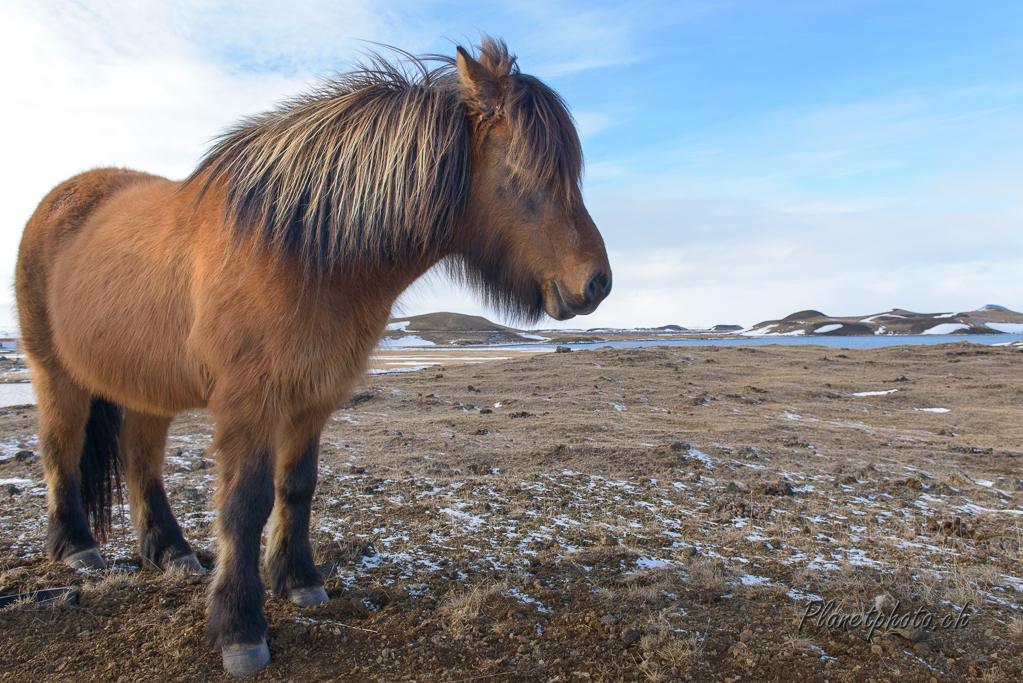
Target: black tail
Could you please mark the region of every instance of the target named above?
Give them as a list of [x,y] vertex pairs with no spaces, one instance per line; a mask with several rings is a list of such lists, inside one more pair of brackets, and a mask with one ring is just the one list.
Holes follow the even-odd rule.
[[121,495],[120,466],[118,455],[118,441],[122,419],[122,407],[103,399],[95,397],[91,401],[89,418],[86,425],[85,440],[80,462],[82,502],[91,521],[94,535],[101,542],[105,542],[107,533],[112,527],[113,492],[115,487],[119,499]]

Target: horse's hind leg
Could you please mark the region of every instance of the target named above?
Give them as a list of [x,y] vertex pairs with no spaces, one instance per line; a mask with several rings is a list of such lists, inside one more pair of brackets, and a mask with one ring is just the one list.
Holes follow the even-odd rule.
[[145,561],[164,571],[204,572],[192,549],[184,538],[180,528],[172,513],[163,484],[163,464],[167,434],[173,418],[130,411],[125,411],[120,442],[120,455],[128,483],[131,516],[141,554]]
[[290,430],[278,460],[275,479],[275,504],[269,527],[266,558],[264,565],[271,589],[280,597],[289,599],[302,608],[327,602],[328,596],[322,587],[323,581],[314,563],[309,537],[310,510],[317,474],[319,439],[323,421],[317,417],[303,421]]
[[85,427],[89,417],[91,394],[75,383],[62,369],[51,363],[35,363],[34,368],[34,384],[38,399],[39,433],[39,444],[43,468],[48,491],[48,524],[46,542],[47,554],[54,560],[63,561],[75,568],[103,569],[106,565],[98,551],[98,544],[91,533],[82,497],[82,476],[80,461],[85,440]]

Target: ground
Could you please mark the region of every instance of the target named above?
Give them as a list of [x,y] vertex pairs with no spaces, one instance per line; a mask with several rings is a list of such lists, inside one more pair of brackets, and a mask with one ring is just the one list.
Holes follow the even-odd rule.
[[[1019,680],[1023,666],[1023,569],[1019,563],[1023,506],[1023,350],[964,343],[845,351],[811,346],[608,348],[371,376],[352,405],[335,413],[323,437],[319,484],[314,504],[313,541],[331,602],[304,612],[272,596],[266,600],[273,663],[252,681],[870,681]],[[0,596],[59,586],[79,586],[78,603],[43,606],[20,602],[0,610],[0,681],[225,681],[218,654],[201,646],[207,577],[167,577],[142,567],[128,530],[118,522],[103,551],[113,569],[88,573],[47,561],[43,553],[45,491],[36,451],[37,413],[27,406],[0,413]],[[165,480],[180,520],[206,567],[214,562],[211,503],[215,477],[206,415],[195,413],[177,420],[169,446]],[[851,620],[877,605],[887,622],[870,629]]]

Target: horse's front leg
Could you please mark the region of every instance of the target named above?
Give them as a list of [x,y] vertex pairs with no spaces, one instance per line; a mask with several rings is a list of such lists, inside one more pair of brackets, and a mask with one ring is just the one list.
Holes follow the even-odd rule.
[[311,504],[317,477],[319,438],[324,418],[316,417],[299,421],[289,432],[285,439],[276,471],[275,490],[276,500],[269,528],[267,551],[264,567],[271,588],[277,596],[288,599],[303,608],[326,602],[329,598],[322,587],[323,581],[314,563],[309,534]]
[[252,423],[232,425],[230,420],[218,418],[219,428],[213,445],[218,455],[218,486],[217,499],[219,513],[217,521],[218,553],[215,573],[207,598],[207,619],[205,638],[207,645],[222,650],[224,668],[229,674],[239,677],[260,670],[270,662],[270,654],[266,642],[268,627],[263,611],[264,587],[259,572],[260,543],[262,531],[274,504],[274,469],[270,440]]

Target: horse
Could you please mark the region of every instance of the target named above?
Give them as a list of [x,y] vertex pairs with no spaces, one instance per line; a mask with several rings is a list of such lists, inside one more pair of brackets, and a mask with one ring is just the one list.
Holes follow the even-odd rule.
[[321,429],[360,378],[399,294],[439,263],[492,307],[525,321],[590,314],[609,293],[613,281],[604,243],[581,198],[581,145],[566,103],[543,81],[522,73],[504,41],[485,36],[471,52],[457,45],[455,57],[401,55],[394,61],[374,53],[358,70],[333,77],[311,92],[240,122],[219,136],[191,175],[179,182],[124,168],[100,168],[77,175],[51,190],[28,221],[19,250],[15,284],[22,338],[38,397],[39,443],[48,490],[47,555],[76,568],[106,568],[98,546],[111,526],[112,496],[125,480],[133,529],[144,564],[166,571],[204,571],[174,517],[163,486],[162,469],[169,426],[180,411],[206,407],[215,423],[217,555],[206,599],[205,645],[220,650],[225,671],[240,678],[270,663],[260,564],[261,533],[269,523],[262,570],[271,592],[304,608],[328,601],[308,537]]

